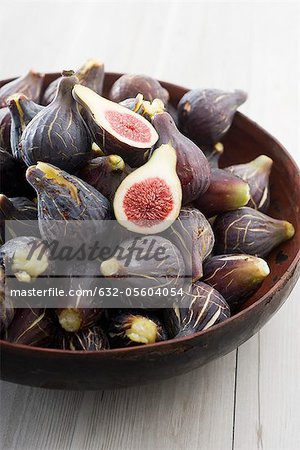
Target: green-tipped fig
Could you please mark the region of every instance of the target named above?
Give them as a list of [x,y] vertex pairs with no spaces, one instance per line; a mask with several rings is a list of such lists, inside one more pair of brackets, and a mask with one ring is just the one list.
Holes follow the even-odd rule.
[[185,261],[186,273],[192,277],[192,281],[195,281],[201,278],[203,274],[202,267],[202,263],[210,254],[214,246],[214,235],[210,224],[203,214],[195,208],[189,207],[183,207],[180,212],[178,218],[168,231],[168,237],[177,247],[180,251]]
[[79,331],[85,328],[93,325],[100,319],[103,314],[103,309],[99,308],[64,308],[56,310],[56,314],[60,325],[63,330],[70,333],[74,333]]
[[152,344],[156,342],[162,341],[167,339],[167,333],[161,321],[153,314],[147,313],[142,310],[132,310],[122,311],[122,310],[118,312],[110,319],[108,333],[112,346],[117,347],[122,347]]
[[[36,230],[32,221],[37,220],[37,209],[33,202],[25,198],[21,197],[9,198],[2,194],[0,194],[0,235],[3,242],[14,237],[14,229],[9,232],[10,224],[6,221],[17,221],[22,223],[23,230],[22,234],[26,235],[30,235],[34,234],[33,229]],[[26,227],[26,233],[24,232]]]
[[151,124],[143,117],[127,108],[102,97],[87,87],[77,84],[73,89],[73,95],[76,100],[84,109],[84,117],[89,127],[95,141],[106,154],[117,154],[123,158],[128,164],[134,167],[143,163],[145,159],[145,153],[152,148],[158,139],[157,133]]
[[40,98],[41,91],[44,79],[44,74],[38,73],[34,71],[30,70],[26,75],[16,79],[6,84],[0,88],[0,108],[5,107],[8,97],[16,93],[22,93],[35,102],[39,102]]
[[220,158],[224,152],[224,147],[222,143],[218,142],[212,145],[208,146],[201,145],[201,149],[206,157],[209,164],[211,168],[219,168],[219,162]]
[[5,276],[4,271],[2,267],[0,267],[0,336],[5,332],[11,323],[14,317],[15,313],[15,309],[14,304],[10,296],[5,284]]
[[247,205],[248,206],[264,213],[268,210],[270,199],[270,195],[269,178],[273,163],[272,159],[265,155],[262,155],[248,163],[244,164],[235,165],[225,168],[225,170],[230,172],[246,181],[249,185],[250,189],[250,199]]
[[[185,280],[185,267],[183,259],[177,247],[168,240],[160,236],[147,236],[138,238],[129,239],[121,243],[112,257],[102,262],[100,267],[100,271],[103,276],[109,279],[114,287],[119,285],[119,291],[125,294],[120,296],[122,301],[128,307],[139,307],[156,308],[163,307],[164,304],[170,304],[170,300],[177,290],[181,289]],[[129,288],[131,293],[127,294]]]
[[101,351],[109,348],[109,343],[107,337],[99,326],[91,326],[78,332],[68,333],[59,333],[56,340],[56,346],[61,349],[65,350],[80,351]]
[[117,189],[121,183],[132,170],[119,155],[109,155],[96,158],[88,162],[86,166],[79,172],[78,176],[96,189],[112,202]]
[[167,90],[161,86],[159,82],[151,77],[142,75],[125,74],[118,79],[113,85],[110,92],[109,96],[110,100],[116,102],[120,102],[126,99],[135,97],[137,94],[141,93],[146,101],[150,101],[151,102],[155,99],[159,99],[166,105],[169,99],[169,94]]
[[26,97],[24,94],[17,93],[9,97],[7,101],[8,107],[10,114],[11,119],[10,140],[10,144],[13,156],[18,159],[22,159],[20,152],[19,145],[22,134],[26,127],[29,123],[43,108],[43,106],[39,105]]
[[169,227],[178,216],[181,208],[182,192],[180,181],[176,172],[176,165],[177,159],[175,149],[169,144],[167,145],[162,145],[154,151],[147,163],[137,169],[125,178],[116,191],[113,204],[115,216],[119,223],[130,231],[143,234],[155,234],[163,231]]
[[74,172],[92,157],[91,147],[92,143],[90,133],[79,112],[78,107],[72,96],[72,89],[78,80],[72,71],[67,72],[65,71],[59,84],[56,96],[53,101],[33,118],[26,127],[22,134],[20,144],[20,153],[25,163],[29,166],[35,164],[39,161],[50,163],[70,172]]
[[[62,229],[59,225],[58,221],[66,221],[66,227],[68,223],[72,226],[72,222],[77,221],[75,230],[80,234],[80,228],[82,224],[83,235],[86,235],[87,229],[87,225],[84,221],[88,221],[88,225],[92,227],[95,233],[100,231],[101,226],[100,221],[111,218],[111,209],[109,201],[102,194],[92,187],[78,178],[67,173],[49,164],[43,163],[39,163],[35,166],[29,167],[26,174],[29,182],[36,190],[38,198],[38,208],[39,226],[41,234],[44,238],[50,241],[61,236]],[[64,231],[67,233],[67,227]]]
[[260,212],[248,207],[244,207],[233,211],[221,214],[215,220],[213,226],[216,241],[215,248],[215,253],[223,254],[232,253],[245,253],[262,257],[267,256],[273,248],[277,247],[281,243],[293,237],[295,233],[295,229],[291,223],[287,221],[274,219]]
[[11,129],[11,120],[10,113],[8,107],[2,107],[4,108],[0,108],[0,147],[4,149],[6,151],[10,153],[11,153],[10,137]]
[[229,305],[232,313],[239,311],[245,300],[257,290],[270,272],[267,262],[260,258],[254,256],[243,254],[233,254],[231,255],[225,255],[215,256],[207,260],[204,264],[204,275],[202,280],[217,290],[222,295]]
[[[76,70],[76,75],[78,79],[80,84],[88,87],[100,95],[102,94],[104,78],[105,73],[104,70],[104,65],[101,61],[94,59],[89,59],[77,72]],[[47,105],[52,102],[56,94],[57,89],[60,81],[62,77],[59,77],[49,84],[43,96],[43,104]]]
[[209,218],[222,212],[236,209],[247,204],[250,198],[250,192],[249,185],[242,179],[232,174],[221,169],[212,169],[211,174],[211,181],[207,191],[202,194],[194,201],[194,205],[204,214]]
[[163,112],[154,116],[152,122],[159,135],[159,141],[157,142],[157,146],[164,144],[171,144],[176,151],[177,161],[176,170],[182,186],[183,204],[187,204],[196,199],[199,195],[207,190],[210,182],[210,168],[206,158],[201,150],[189,139],[180,133],[169,113]]
[[236,90],[232,92],[228,92],[215,89],[197,89],[187,92],[181,99],[178,106],[178,111],[179,129],[199,146],[204,145],[212,145],[220,141],[226,133],[230,127],[235,113],[239,106],[245,102],[247,97],[246,93],[240,90]]
[[27,182],[25,176],[25,172],[23,167],[21,163],[14,158],[11,154],[0,148],[0,193],[1,193],[9,197],[12,197],[24,195],[32,199],[34,191],[31,187]]
[[0,264],[4,267],[6,275],[10,276],[14,275],[20,283],[21,282],[28,283],[40,276],[46,276],[49,272],[51,268],[51,258],[50,251],[42,241],[35,237],[23,236],[14,238],[6,242],[0,249]]
[[175,303],[173,309],[164,309],[164,317],[170,331],[171,337],[178,337],[190,335],[200,331],[205,330],[229,318],[231,314],[230,309],[227,303],[220,293],[210,286],[202,282],[198,282],[194,283],[184,290],[184,294],[179,301]]
[[45,308],[18,308],[16,311],[15,316],[5,335],[6,340],[13,343],[33,346],[44,347],[51,346],[55,335],[55,329],[49,313]]

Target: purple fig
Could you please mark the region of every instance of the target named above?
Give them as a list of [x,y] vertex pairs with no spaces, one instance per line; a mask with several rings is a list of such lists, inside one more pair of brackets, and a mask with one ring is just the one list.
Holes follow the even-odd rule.
[[10,137],[11,129],[11,118],[10,113],[8,107],[4,107],[0,109],[0,147],[4,149],[6,151],[10,153],[11,153]]
[[222,212],[236,209],[247,204],[250,198],[249,187],[245,181],[234,175],[221,169],[211,169],[211,181],[207,191],[201,194],[193,203],[207,217],[211,217]]
[[233,211],[221,214],[215,220],[213,226],[216,241],[215,248],[215,253],[223,254],[234,253],[245,253],[262,257],[267,256],[273,248],[277,247],[281,243],[293,237],[295,233],[295,229],[291,223],[287,221],[274,219],[260,212],[248,207],[244,207]]
[[14,304],[10,296],[5,284],[5,276],[4,271],[2,267],[0,267],[0,336],[5,332],[11,323],[14,317],[15,313],[15,309]]
[[115,81],[111,89],[109,96],[110,100],[118,103],[126,99],[135,97],[137,94],[141,93],[145,100],[152,102],[154,99],[158,99],[162,100],[165,105],[168,103],[169,98],[169,94],[167,90],[161,86],[159,82],[149,76],[141,75],[125,74]]
[[232,255],[222,255],[212,257],[206,260],[203,267],[204,271],[203,281],[218,291],[224,298],[229,305],[232,313],[237,312],[248,297],[256,291],[270,272],[267,262],[260,258],[254,256],[243,254],[234,254]]
[[42,347],[47,347],[52,344],[55,334],[55,329],[49,313],[45,308],[18,308],[16,311],[15,316],[5,335],[5,339],[10,342],[26,345]]
[[188,92],[183,96],[178,105],[178,113],[179,129],[199,146],[204,145],[212,145],[220,141],[226,133],[230,127],[235,113],[238,107],[246,101],[247,94],[241,90],[237,90],[230,92],[214,89],[196,89]]
[[209,164],[211,168],[219,168],[219,162],[220,158],[224,152],[224,147],[222,143],[220,142],[215,143],[215,144],[208,146],[201,145],[201,149],[206,157]]
[[[37,220],[37,209],[33,202],[25,198],[21,197],[12,198],[10,199],[4,195],[0,193],[0,233],[2,241],[13,238],[13,229],[11,234],[9,231],[9,226],[6,221],[15,221],[21,222],[24,230],[22,234],[25,234],[25,226],[27,231],[26,235],[30,234],[28,235],[34,234],[33,229],[36,229],[31,221]],[[5,230],[5,222],[7,226]],[[7,237],[7,233],[9,234]]]
[[270,197],[269,178],[273,163],[272,159],[264,155],[262,155],[250,162],[245,164],[234,165],[223,169],[230,172],[246,181],[249,185],[250,189],[250,199],[247,205],[248,206],[265,213],[268,209],[270,201]]
[[58,333],[56,340],[56,346],[61,349],[65,350],[80,351],[101,351],[109,348],[109,343],[107,337],[99,326],[91,326],[78,331],[80,332],[66,333]]
[[183,200],[183,204],[189,203],[198,197],[208,189],[210,181],[210,170],[209,165],[202,151],[189,139],[179,132],[172,118],[167,112],[154,115],[152,122],[159,135],[159,140],[156,145],[157,146],[170,143],[176,151],[177,157],[177,161],[176,170],[182,186]]
[[4,85],[0,89],[0,108],[5,107],[8,97],[16,93],[22,93],[35,102],[39,102],[44,79],[44,74],[39,73],[32,70],[30,70],[26,75],[18,78]]

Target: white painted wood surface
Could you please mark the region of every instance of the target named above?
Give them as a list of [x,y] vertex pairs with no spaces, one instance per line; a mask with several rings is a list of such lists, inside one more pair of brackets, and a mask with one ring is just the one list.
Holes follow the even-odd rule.
[[[299,106],[300,102],[299,81],[299,7],[297,2],[132,2],[6,1],[0,0],[0,79],[23,73],[30,67],[43,71],[57,71],[63,68],[77,67],[88,57],[99,57],[105,61],[107,70],[144,73],[191,87],[243,88],[249,92],[249,100],[241,109],[277,136],[300,163]],[[119,391],[83,393],[48,391],[1,382],[1,449],[73,449],[150,450],[154,449],[249,450],[296,450],[300,448],[300,310],[299,305],[300,287],[299,283],[288,301],[263,330],[235,352],[187,375],[148,386]]]

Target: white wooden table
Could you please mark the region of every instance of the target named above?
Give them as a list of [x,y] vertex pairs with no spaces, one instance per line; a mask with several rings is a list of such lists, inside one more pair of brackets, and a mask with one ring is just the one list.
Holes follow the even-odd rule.
[[[105,61],[107,70],[144,73],[190,87],[242,88],[249,92],[249,100],[241,109],[275,135],[300,163],[299,116],[299,39],[299,8],[295,2],[209,2],[108,2],[2,1],[0,7],[0,79],[20,74],[31,67],[43,71],[55,71],[65,68],[76,68],[89,57],[99,57]],[[300,448],[300,312],[299,303],[300,287],[298,283],[288,301],[264,329],[236,351],[192,373],[145,387],[103,392],[64,392],[36,389],[5,383],[1,383],[1,441],[3,449],[106,449],[134,449],[269,450],[295,450]]]

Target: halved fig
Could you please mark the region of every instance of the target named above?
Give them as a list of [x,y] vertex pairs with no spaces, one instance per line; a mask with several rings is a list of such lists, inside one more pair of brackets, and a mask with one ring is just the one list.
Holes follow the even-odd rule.
[[143,234],[154,234],[162,232],[170,226],[178,216],[180,211],[182,198],[182,188],[176,170],[177,159],[175,149],[169,144],[159,146],[154,152],[148,162],[127,176],[122,182],[118,188],[115,195],[113,204],[115,216],[119,223],[130,231]]
[[125,161],[132,166],[136,166],[142,164],[145,159],[145,153],[154,146],[158,139],[158,135],[155,129],[145,118],[123,106],[115,103],[102,97],[87,87],[78,84],[73,87],[73,95],[77,102],[82,105],[85,109],[84,117],[96,142],[104,152],[106,154],[117,154],[122,157]]

